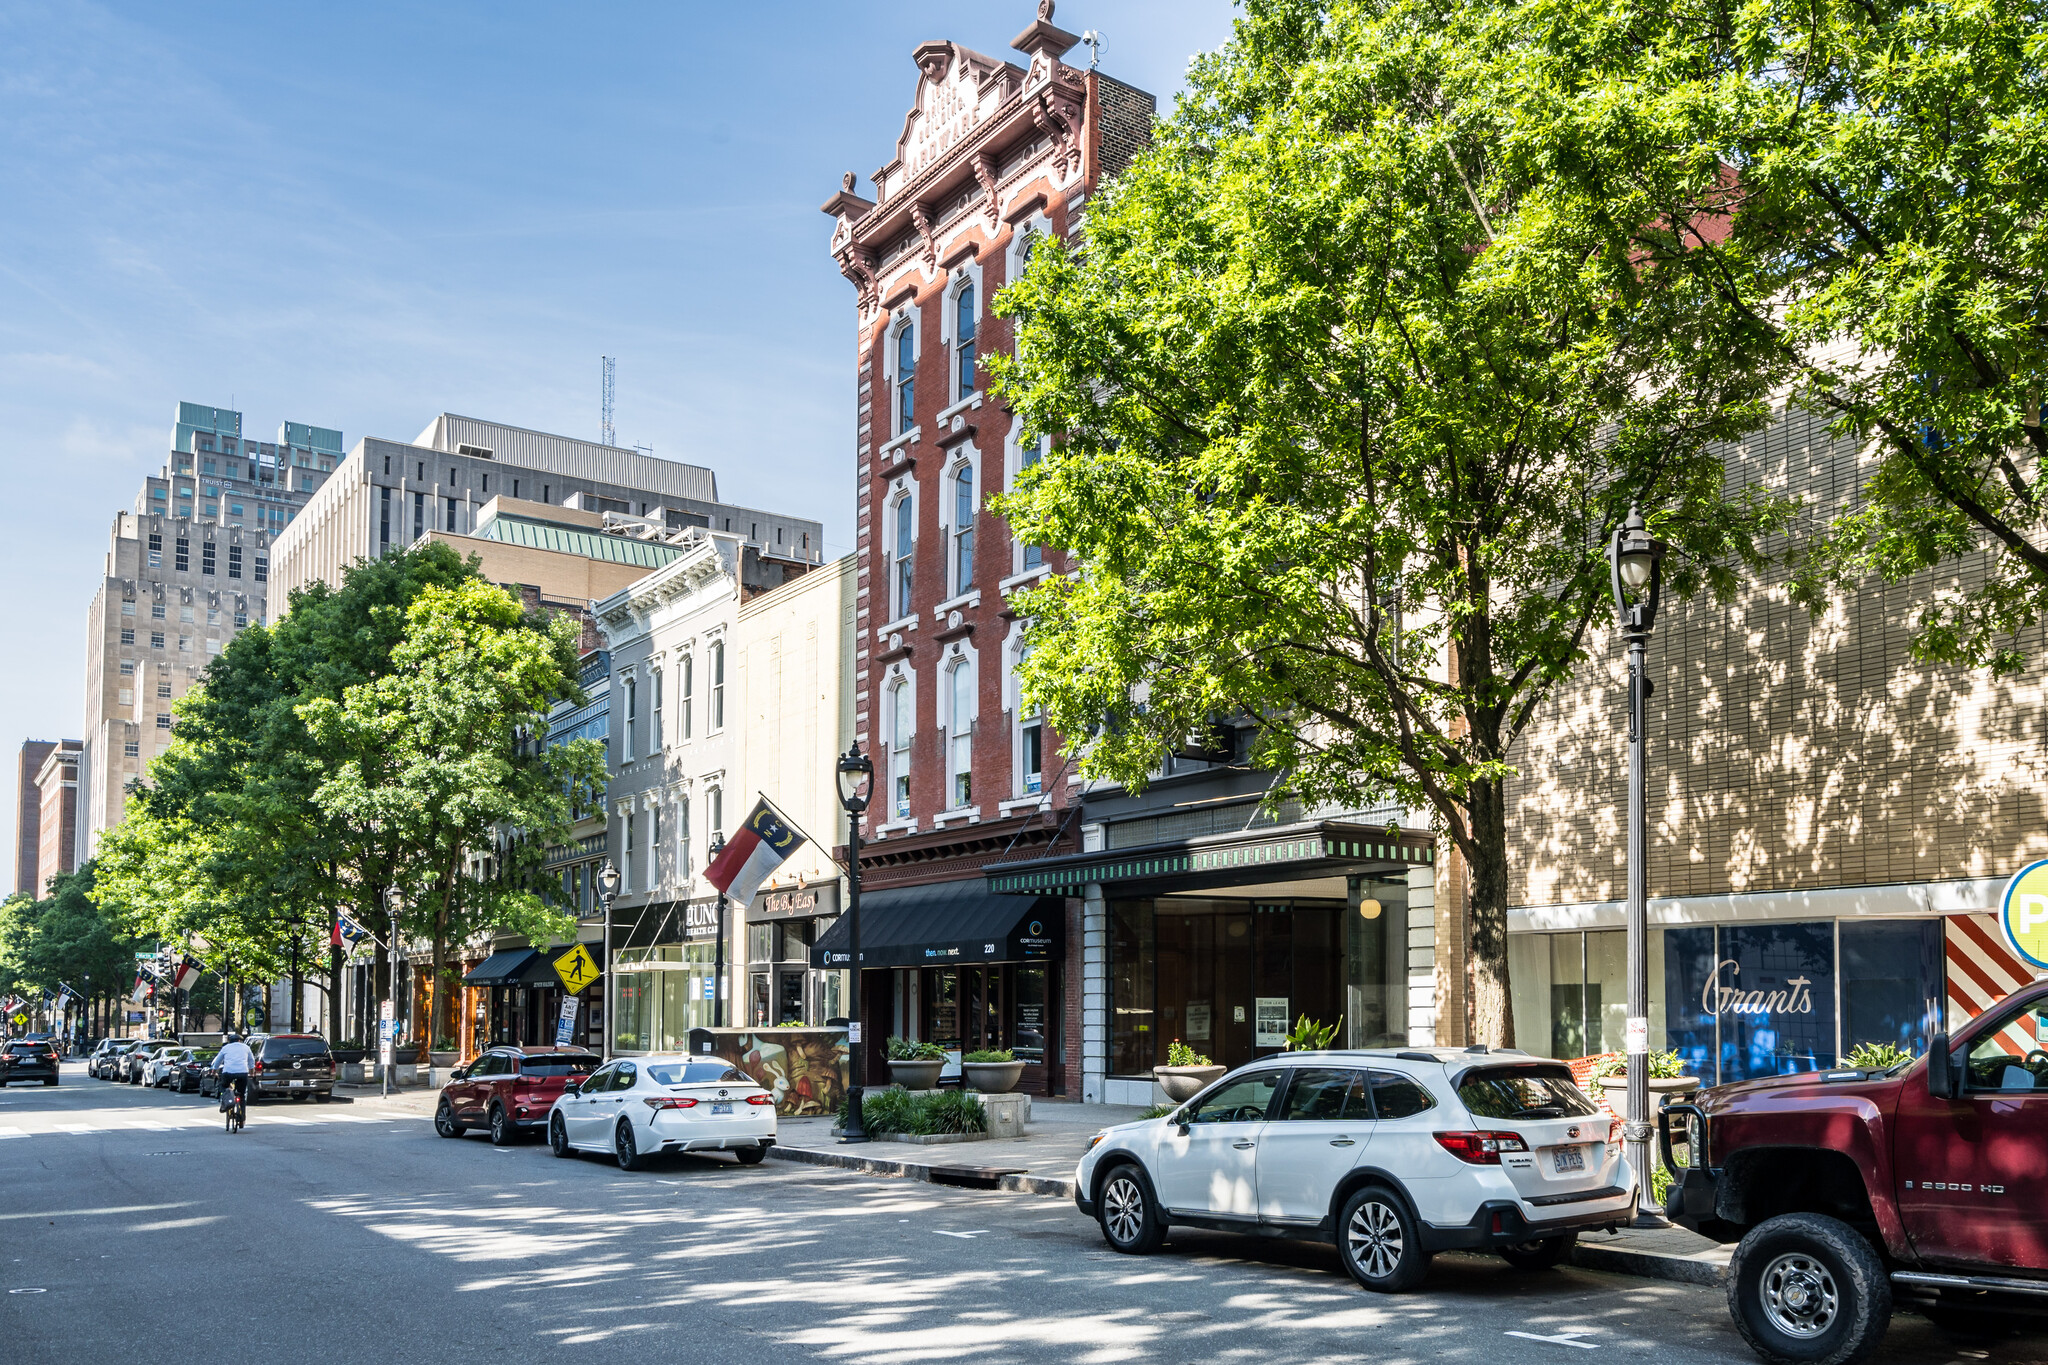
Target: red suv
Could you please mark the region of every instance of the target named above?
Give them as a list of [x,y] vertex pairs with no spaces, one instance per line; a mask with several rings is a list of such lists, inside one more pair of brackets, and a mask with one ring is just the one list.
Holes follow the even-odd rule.
[[553,1105],[568,1082],[597,1071],[603,1059],[585,1049],[534,1045],[494,1047],[455,1071],[441,1093],[435,1116],[436,1133],[447,1138],[461,1137],[471,1126],[487,1126],[493,1145],[506,1146],[516,1141],[520,1130],[543,1128]]

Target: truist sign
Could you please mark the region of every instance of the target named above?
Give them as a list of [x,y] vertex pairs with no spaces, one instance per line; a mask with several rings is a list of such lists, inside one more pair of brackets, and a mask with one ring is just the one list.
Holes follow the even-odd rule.
[[1783,984],[1769,989],[1743,990],[1736,982],[1741,972],[1741,962],[1735,959],[1723,959],[1719,963],[1701,993],[1702,1014],[1715,1015],[1734,1013],[1760,1016],[1793,1015],[1811,1015],[1814,1010],[1811,977],[1793,976],[1784,978]]

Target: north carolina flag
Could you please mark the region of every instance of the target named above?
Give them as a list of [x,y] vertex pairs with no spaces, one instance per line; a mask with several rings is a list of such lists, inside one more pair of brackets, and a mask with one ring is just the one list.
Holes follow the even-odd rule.
[[189,989],[198,981],[202,970],[200,964],[189,957],[182,957],[173,974],[173,985],[180,989]]
[[743,906],[749,905],[761,885],[805,840],[778,818],[764,799],[759,802],[742,827],[724,847],[720,854],[706,869],[706,878],[723,893]]

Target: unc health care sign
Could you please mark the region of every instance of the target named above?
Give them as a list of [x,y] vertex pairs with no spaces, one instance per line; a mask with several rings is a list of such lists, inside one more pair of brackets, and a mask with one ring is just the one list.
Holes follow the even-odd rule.
[[2008,882],[2001,904],[1998,922],[2008,944],[2022,960],[2038,971],[2048,971],[2048,860],[2040,860],[2025,867]]

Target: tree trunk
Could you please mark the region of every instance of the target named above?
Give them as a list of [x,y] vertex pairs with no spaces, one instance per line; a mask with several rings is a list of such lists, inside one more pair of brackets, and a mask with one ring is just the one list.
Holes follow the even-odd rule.
[[1470,936],[1469,987],[1474,1040],[1491,1047],[1514,1047],[1515,1041],[1509,981],[1507,941],[1507,910],[1509,886],[1504,784],[1498,781],[1475,782],[1467,796],[1472,848],[1466,910]]

